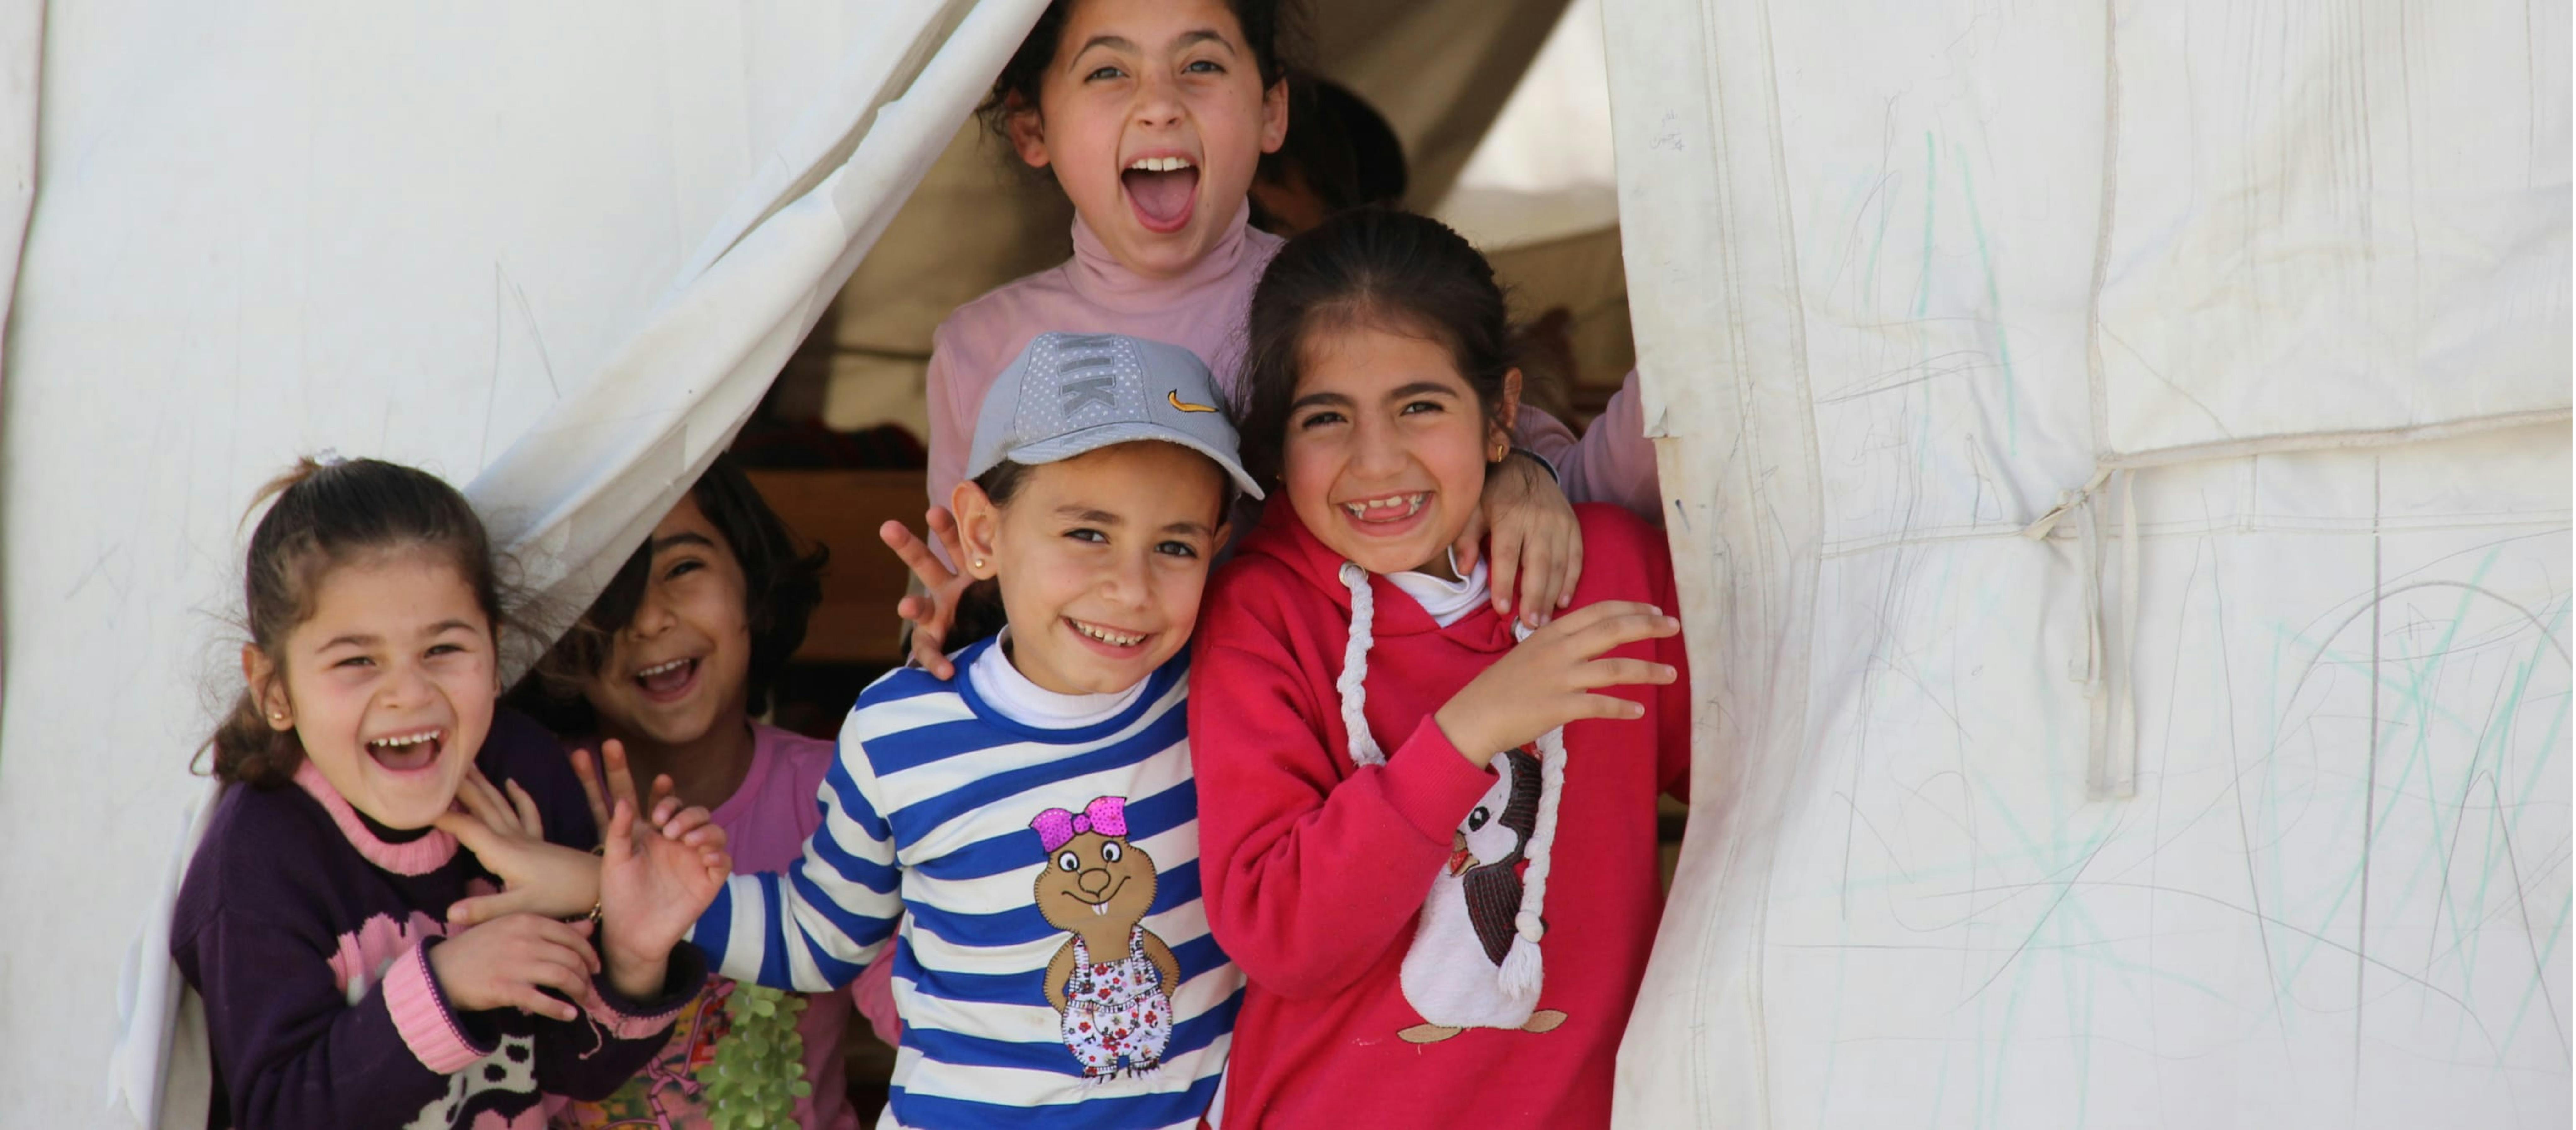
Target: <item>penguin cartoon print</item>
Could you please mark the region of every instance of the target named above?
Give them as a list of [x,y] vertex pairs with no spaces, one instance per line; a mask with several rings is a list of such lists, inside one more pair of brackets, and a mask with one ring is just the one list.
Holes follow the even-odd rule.
[[1177,958],[1165,942],[1141,924],[1157,893],[1157,870],[1149,853],[1128,843],[1123,797],[1105,796],[1090,801],[1080,813],[1050,807],[1031,822],[1048,856],[1033,887],[1043,920],[1071,935],[1050,961],[1043,983],[1046,1000],[1061,1015],[1060,1034],[1088,1081],[1148,1072],[1160,1066],[1174,1026],[1171,998],[1181,979]]
[[1499,779],[1458,825],[1449,862],[1434,879],[1399,975],[1403,995],[1426,1023],[1405,1028],[1397,1034],[1409,1043],[1426,1044],[1449,1039],[1469,1028],[1499,1028],[1541,1033],[1553,1030],[1567,1018],[1562,1011],[1536,1009],[1538,986],[1534,978],[1521,992],[1506,987],[1511,979],[1499,976],[1517,935],[1515,923],[1522,909],[1524,883],[1518,869],[1537,825],[1542,792],[1541,761],[1525,748],[1508,751],[1492,763]]

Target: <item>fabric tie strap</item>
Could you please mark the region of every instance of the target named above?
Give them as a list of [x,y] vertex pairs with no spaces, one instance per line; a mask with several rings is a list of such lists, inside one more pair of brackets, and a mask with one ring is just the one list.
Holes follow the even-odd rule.
[[1030,827],[1038,831],[1045,850],[1052,853],[1076,836],[1089,832],[1096,832],[1106,837],[1121,838],[1129,833],[1123,810],[1124,797],[1104,796],[1093,799],[1080,814],[1059,808],[1047,809],[1031,821]]

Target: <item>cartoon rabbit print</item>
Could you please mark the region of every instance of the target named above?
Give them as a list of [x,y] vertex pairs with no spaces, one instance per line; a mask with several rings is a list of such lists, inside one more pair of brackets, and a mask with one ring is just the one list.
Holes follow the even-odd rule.
[[1173,1028],[1171,996],[1181,981],[1177,959],[1168,945],[1142,924],[1157,891],[1157,870],[1150,854],[1128,842],[1123,797],[1105,796],[1091,800],[1080,813],[1050,807],[1031,822],[1048,856],[1033,887],[1043,920],[1071,935],[1050,961],[1043,983],[1047,1002],[1061,1014],[1061,1036],[1089,1080],[1107,1079],[1122,1071],[1139,1075],[1160,1066]]

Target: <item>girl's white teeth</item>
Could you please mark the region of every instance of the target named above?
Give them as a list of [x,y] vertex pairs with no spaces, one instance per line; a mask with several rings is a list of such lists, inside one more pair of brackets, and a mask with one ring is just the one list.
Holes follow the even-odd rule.
[[[1414,493],[1361,502],[1345,503],[1344,507],[1354,518],[1368,519],[1371,511],[1390,511],[1399,506],[1404,508],[1403,517],[1410,517],[1417,513],[1427,497],[1427,493]],[[1380,517],[1393,517],[1381,512]]]
[[433,729],[412,734],[395,736],[371,740],[368,745],[388,749],[432,740],[438,737],[442,731]]
[[1126,168],[1131,171],[1168,172],[1195,167],[1187,158],[1175,156],[1156,158],[1151,157],[1135,159]]
[[690,662],[687,658],[677,659],[642,670],[637,673],[637,678],[647,678],[678,669]]
[[1143,636],[1129,636],[1112,633],[1077,620],[1067,619],[1077,631],[1092,638],[1118,646],[1134,646],[1142,641]]

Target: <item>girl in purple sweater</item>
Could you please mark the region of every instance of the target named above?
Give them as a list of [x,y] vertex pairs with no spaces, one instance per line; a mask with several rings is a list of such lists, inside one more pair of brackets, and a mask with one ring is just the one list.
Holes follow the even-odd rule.
[[[304,462],[261,494],[276,499],[253,533],[246,570],[245,692],[208,744],[225,789],[182,887],[173,927],[172,956],[204,1001],[216,1069],[216,1123],[261,1128],[542,1127],[547,1096],[604,1097],[662,1046],[675,1013],[705,982],[703,958],[678,939],[721,887],[731,861],[702,809],[678,814],[667,838],[639,821],[631,780],[611,780],[619,795],[604,844],[554,738],[524,718],[495,710],[500,605],[485,531],[461,495],[430,474],[375,460]],[[586,855],[597,843],[600,867],[543,869],[598,879],[541,889],[511,882],[548,853]],[[448,927],[448,907],[507,885],[515,911],[469,929]]]

